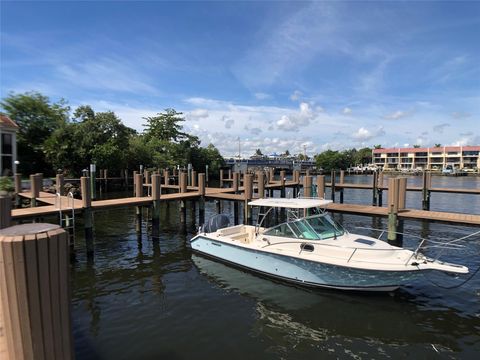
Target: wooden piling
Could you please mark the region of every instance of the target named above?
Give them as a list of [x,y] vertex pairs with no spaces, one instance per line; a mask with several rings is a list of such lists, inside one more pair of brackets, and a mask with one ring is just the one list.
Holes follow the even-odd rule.
[[335,188],[336,174],[335,169],[332,169],[331,172],[331,198],[332,202],[335,202],[335,194],[336,190]]
[[260,198],[264,198],[265,196],[265,175],[263,171],[259,171],[258,174],[258,183],[257,181],[258,197]]
[[137,173],[136,175],[135,173],[135,197],[143,197],[143,176],[141,173]]
[[274,180],[275,175],[274,173],[275,169],[272,167],[270,167],[269,170],[269,182],[273,182]]
[[285,189],[286,173],[283,169],[281,172],[280,170],[280,185],[281,187],[280,192],[280,196],[281,198],[285,198]]
[[19,195],[22,191],[21,173],[17,173],[14,175],[15,195],[15,202],[16,208],[20,208],[22,199],[20,195]]
[[170,175],[168,170],[165,170],[164,173],[164,185],[169,185],[169,181]]
[[345,171],[343,170],[340,171],[340,176],[339,183],[341,184],[345,183],[344,182]]
[[245,196],[244,209],[245,213],[244,218],[244,223],[247,224],[251,224],[252,220],[252,215],[251,208],[248,204],[248,203],[253,197],[253,177],[251,174],[248,174],[244,175],[244,192]]
[[138,171],[133,171],[133,196],[136,196],[136,182]]
[[422,209],[425,210],[430,210],[430,197],[431,177],[431,173],[427,171],[423,170],[422,193]]
[[151,193],[153,202],[152,207],[152,234],[155,238],[159,236],[160,214],[160,208],[161,186],[161,177],[158,173],[151,176],[152,184],[152,189]]
[[201,173],[199,174],[198,175],[198,186],[200,198],[199,201],[199,224],[201,225],[205,223],[205,198],[204,198],[206,191],[206,178],[205,174]]
[[191,173],[191,186],[193,187],[197,187],[197,172],[194,170],[192,170]]
[[304,179],[304,185],[303,183],[304,189],[304,196],[305,198],[309,198],[312,197],[312,176],[305,176]]
[[10,226],[11,224],[11,202],[12,202],[10,197],[6,196],[7,197],[0,197],[0,229],[2,229]]
[[323,199],[324,199],[325,195],[325,176],[323,175],[317,175],[316,179],[317,191],[317,197]]
[[[181,172],[179,175],[179,192],[182,193],[186,193],[187,191],[188,178],[188,174],[185,172]],[[181,221],[182,223],[186,223],[186,204],[185,200],[180,200],[180,205]]]
[[219,179],[220,183],[220,188],[223,188],[224,184],[224,170],[222,169],[220,169]]
[[234,192],[237,193],[238,193],[239,189],[239,174],[238,172],[234,172],[233,174],[233,178],[232,187]]
[[380,171],[378,175],[377,186],[377,203],[379,207],[382,207],[383,205],[383,186],[384,182],[383,177],[383,171]]
[[61,194],[59,195],[64,196],[65,195],[64,184],[65,183],[63,174],[57,174],[56,177],[56,183],[55,185],[56,189],[56,193]]
[[377,206],[378,185],[378,173],[375,171],[373,171],[372,186],[372,206]]
[[49,359],[58,360],[74,358],[70,307],[70,291],[68,251],[68,240],[66,232],[57,225],[36,223],[13,226],[0,231],[0,311],[3,315],[4,328],[3,332],[6,342],[6,353],[1,354],[6,359]]
[[83,213],[85,238],[87,255],[89,256],[93,255],[94,251],[94,246],[93,223],[93,215],[91,207],[91,185],[90,178],[86,177],[81,177],[80,181],[81,183],[81,190]]
[[406,194],[407,178],[389,178],[388,187],[388,206],[389,210],[388,221],[388,235],[387,237],[389,241],[399,241],[402,237],[397,234],[398,220],[398,212],[405,209],[406,203]]
[[39,197],[40,188],[39,187],[39,183],[37,179],[37,175],[35,174],[31,175],[30,174],[30,178],[31,198],[31,207],[36,207],[37,203],[36,199]]

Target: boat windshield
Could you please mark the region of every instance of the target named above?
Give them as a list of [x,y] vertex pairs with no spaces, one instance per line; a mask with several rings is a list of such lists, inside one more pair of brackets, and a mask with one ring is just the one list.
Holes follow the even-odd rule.
[[268,235],[311,240],[321,240],[340,236],[344,234],[344,230],[337,224],[333,220],[328,214],[322,214],[299,219],[298,219],[278,225],[267,230],[264,234]]

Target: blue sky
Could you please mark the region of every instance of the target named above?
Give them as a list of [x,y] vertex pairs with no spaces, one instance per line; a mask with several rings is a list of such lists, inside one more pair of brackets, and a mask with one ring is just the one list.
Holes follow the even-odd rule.
[[257,147],[265,153],[289,151],[293,153],[303,152],[304,145],[310,155],[328,149],[340,149],[380,144],[384,146],[433,145],[479,145],[480,139],[480,2],[155,2],[106,1],[102,2],[1,2],[1,70],[0,89],[2,99],[10,92],[38,91],[55,101],[62,97],[68,100],[72,108],[88,103],[97,111],[113,110],[129,126],[141,131],[144,116],[150,116],[170,106],[185,113],[187,130],[199,136],[204,146],[212,142],[225,156],[238,153],[238,137],[242,145],[242,156],[251,155]]

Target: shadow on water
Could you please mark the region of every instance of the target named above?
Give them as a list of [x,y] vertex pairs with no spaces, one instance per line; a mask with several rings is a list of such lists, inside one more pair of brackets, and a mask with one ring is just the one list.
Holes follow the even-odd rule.
[[[143,220],[140,235],[135,232],[135,212],[133,208],[95,213],[95,261],[87,261],[80,231],[77,243],[77,261],[72,264],[73,313],[76,354],[78,359],[191,359],[195,358],[230,359],[260,358],[264,359],[347,358],[474,358],[480,350],[480,279],[475,278],[465,286],[454,291],[440,290],[426,280],[420,280],[391,294],[376,294],[303,289],[272,281],[193,254],[187,243],[198,227],[191,204],[187,204],[187,219],[183,224],[176,202],[161,206],[160,237],[152,239],[148,222]],[[471,229],[439,224],[427,224],[412,221],[405,224],[405,231],[430,239],[438,237],[453,238],[469,233]],[[464,263],[473,268],[479,265],[480,244],[473,242],[455,254],[447,254],[447,260]],[[339,220],[353,233],[356,226],[385,228],[384,219],[342,215]],[[206,203],[206,219],[217,211],[214,203]],[[223,202],[223,209],[233,217],[233,205]],[[460,280],[439,275],[441,280],[453,283]],[[413,245],[413,240],[407,237],[404,245]]]

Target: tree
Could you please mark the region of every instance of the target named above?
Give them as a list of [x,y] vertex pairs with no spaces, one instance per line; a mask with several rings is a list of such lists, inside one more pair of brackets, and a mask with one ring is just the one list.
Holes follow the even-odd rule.
[[416,144],[415,145],[414,143],[413,148],[420,148],[420,145]]
[[262,152],[259,148],[257,149],[256,150],[254,155],[257,156],[263,156]]
[[286,158],[287,157],[290,156],[290,153],[288,149],[287,149],[284,154]]
[[441,146],[441,144],[439,143],[437,143],[433,146],[436,148],[442,147]]
[[63,99],[56,103],[51,103],[49,98],[37,92],[29,92],[21,94],[10,93],[8,97],[4,98],[0,104],[7,115],[19,125],[19,130],[17,138],[17,144],[18,158],[20,162],[19,167],[19,171],[25,174],[30,174],[38,172],[52,173],[52,169],[45,157],[44,150],[44,146],[46,142],[55,130],[65,125],[68,119],[70,108]]
[[374,149],[382,149],[382,145],[380,144],[376,145],[374,145]]
[[98,168],[104,168],[114,171],[126,168],[128,161],[127,150],[129,146],[130,137],[136,133],[133,129],[126,127],[116,115],[111,111],[95,113],[90,106],[80,106],[74,113],[74,122],[66,123],[57,129],[46,143],[45,151],[47,158],[54,167],[63,169],[71,173],[78,173],[91,163],[95,163]]
[[354,163],[357,164],[368,164],[372,162],[372,149],[368,147],[366,147],[356,151],[354,158]]
[[333,169],[344,169],[348,167],[350,163],[350,154],[348,151],[340,153],[341,152],[331,150],[327,150],[315,156],[316,166],[325,170],[325,171],[329,171]]
[[148,122],[142,126],[146,127],[144,133],[148,140],[151,138],[156,138],[160,140],[171,141],[176,142],[190,136],[180,130],[184,129],[180,123],[186,120],[180,115],[184,114],[171,108],[166,108],[164,113],[158,113],[157,116],[151,117],[143,117]]

